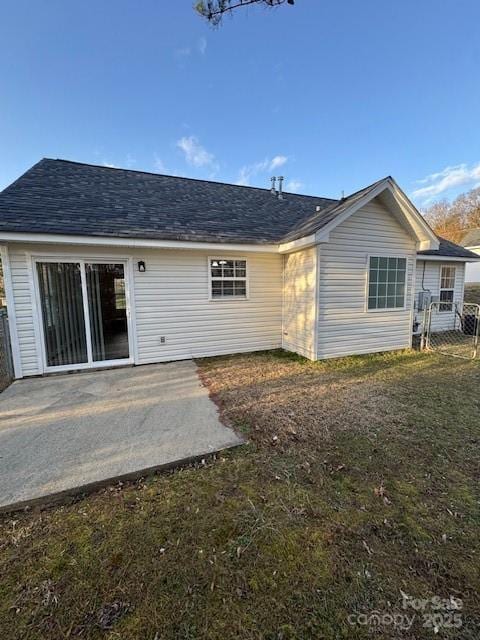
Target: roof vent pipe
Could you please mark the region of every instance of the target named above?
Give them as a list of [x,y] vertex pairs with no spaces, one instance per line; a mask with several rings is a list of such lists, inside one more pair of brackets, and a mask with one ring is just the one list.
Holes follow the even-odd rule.
[[272,194],[276,194],[276,184],[275,186],[276,181],[276,177],[274,176],[272,177],[271,178],[271,192]]
[[279,199],[283,199],[282,186],[282,185],[284,178],[283,176],[279,176],[278,179],[279,184],[278,187],[278,197]]

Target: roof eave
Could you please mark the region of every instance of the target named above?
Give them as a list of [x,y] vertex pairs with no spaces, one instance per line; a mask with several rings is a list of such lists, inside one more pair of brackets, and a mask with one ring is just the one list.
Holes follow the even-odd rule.
[[67,234],[20,232],[8,232],[0,231],[0,244],[23,243],[36,245],[45,244],[109,247],[121,247],[131,249],[140,249],[155,248],[187,250],[209,250],[231,252],[235,251],[265,253],[279,253],[279,243],[255,243],[200,241],[188,241],[161,239],[137,238],[106,236],[95,236]]
[[290,253],[304,249],[314,246],[318,244],[315,233],[310,235],[286,242],[280,243],[278,248],[279,252],[283,254]]
[[417,255],[417,259],[421,260],[432,261],[439,261],[448,262],[452,261],[461,262],[480,262],[480,255],[476,258],[460,256],[436,255],[422,254],[420,251]]
[[372,200],[387,191],[391,194],[416,240],[418,241],[417,250],[435,250],[439,248],[439,241],[437,237],[418,211],[392,178],[388,176],[374,185],[372,189],[366,191],[365,195],[357,200],[329,223],[316,232],[316,240],[318,243],[323,242],[328,242],[331,231]]

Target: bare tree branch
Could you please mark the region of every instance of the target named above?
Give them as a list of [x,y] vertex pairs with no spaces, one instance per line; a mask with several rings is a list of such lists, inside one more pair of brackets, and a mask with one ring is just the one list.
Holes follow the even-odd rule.
[[197,12],[215,26],[219,24],[225,14],[239,8],[254,4],[262,4],[271,7],[279,6],[285,3],[292,5],[294,4],[295,0],[201,0],[194,5]]
[[445,238],[455,242],[460,242],[466,230],[480,227],[480,188],[475,188],[466,193],[459,195],[452,203],[445,200],[433,204],[423,212],[425,217],[436,233]]

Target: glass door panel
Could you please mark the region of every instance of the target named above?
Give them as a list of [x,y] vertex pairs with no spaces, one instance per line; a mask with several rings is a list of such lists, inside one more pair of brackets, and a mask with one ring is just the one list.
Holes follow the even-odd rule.
[[124,264],[87,263],[85,267],[86,279],[93,361],[106,361],[129,358],[127,310],[125,288]]
[[84,363],[88,362],[82,288],[81,267],[79,263],[37,262],[37,271],[39,284],[46,357],[48,366],[58,366]]

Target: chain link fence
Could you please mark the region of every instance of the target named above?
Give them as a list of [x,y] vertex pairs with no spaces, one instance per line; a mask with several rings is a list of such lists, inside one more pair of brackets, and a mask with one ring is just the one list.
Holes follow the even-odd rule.
[[426,309],[423,323],[422,346],[425,350],[435,351],[443,354],[466,359],[473,359],[479,356],[480,305],[472,303],[464,303],[441,301],[431,303]]
[[8,316],[5,308],[0,308],[0,391],[6,388],[12,381],[14,377],[12,353],[11,349],[9,328],[8,327]]

